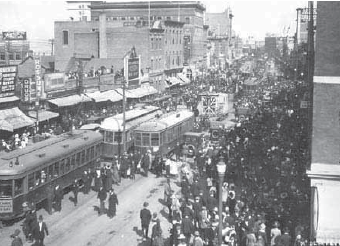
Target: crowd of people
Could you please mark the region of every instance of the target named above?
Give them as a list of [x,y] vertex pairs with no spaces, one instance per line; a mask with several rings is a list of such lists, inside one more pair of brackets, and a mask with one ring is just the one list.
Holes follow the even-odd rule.
[[[118,199],[113,186],[120,184],[122,178],[131,179],[138,173],[147,177],[150,169],[158,176],[167,176],[167,181],[164,187],[164,203],[168,210],[168,218],[171,225],[169,242],[171,246],[189,246],[218,245],[218,225],[222,223],[222,240],[225,245],[256,246],[275,246],[304,245],[308,236],[309,212],[306,208],[310,198],[308,180],[305,174],[307,159],[307,118],[301,116],[299,109],[299,99],[304,91],[291,81],[263,80],[254,91],[242,91],[242,82],[246,79],[239,76],[235,79],[222,79],[219,75],[215,74],[187,86],[183,88],[172,88],[170,93],[178,95],[178,100],[170,100],[157,104],[165,110],[173,110],[181,103],[193,111],[198,107],[199,97],[209,86],[213,86],[215,92],[235,93],[235,107],[247,107],[253,112],[231,130],[221,131],[220,142],[204,141],[190,165],[194,174],[190,179],[185,172],[180,174],[179,186],[181,193],[174,192],[171,176],[166,168],[164,156],[156,156],[153,161],[149,152],[143,153],[138,152],[124,153],[121,157],[115,156],[111,164],[97,168],[84,171],[83,175],[75,180],[72,190],[74,194],[73,203],[77,206],[77,196],[80,189],[87,195],[91,189],[98,193],[97,197],[99,201],[98,216],[107,213],[109,218],[115,217]],[[117,105],[96,110],[83,110],[78,115],[67,114],[61,115],[63,119],[60,123],[43,126],[40,133],[59,134],[70,129],[70,127],[79,128],[88,118],[114,115],[122,112],[122,107]],[[144,207],[140,213],[144,241],[149,237],[149,226],[152,221],[151,246],[162,246],[165,242],[160,220],[154,217],[148,209],[148,203],[144,203]],[[61,211],[61,202],[63,195],[59,187],[49,187],[47,212]],[[35,223],[31,212],[26,217],[24,230],[27,240],[34,238]],[[222,160],[227,166],[223,181],[219,180],[216,166]],[[278,92],[272,95],[269,105],[263,103],[263,96],[268,90]],[[3,144],[1,149],[8,150],[14,149]],[[222,200],[222,212],[218,207],[219,198]],[[222,188],[222,197],[218,197],[220,184]],[[26,136],[23,141],[27,141],[29,135],[25,132]],[[209,129],[208,124],[205,129]]]

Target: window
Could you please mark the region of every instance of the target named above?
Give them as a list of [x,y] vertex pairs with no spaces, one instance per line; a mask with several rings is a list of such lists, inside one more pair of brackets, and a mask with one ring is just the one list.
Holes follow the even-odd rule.
[[159,143],[159,134],[157,133],[152,133],[151,136],[151,146],[157,146],[161,145]]
[[9,55],[9,60],[14,60],[14,55],[15,54],[11,53]]
[[54,178],[57,178],[60,174],[59,163],[57,162],[55,163],[54,164]]
[[63,45],[68,45],[68,31],[65,31],[64,29],[63,34]]
[[171,17],[169,16],[165,18],[168,20],[171,20]]
[[41,184],[44,184],[47,180],[47,168],[43,168],[45,169],[41,170],[40,176],[41,178]]
[[85,162],[85,151],[84,149],[81,153],[81,164],[82,166]]
[[148,133],[142,133],[142,146],[150,146],[150,134]]
[[22,179],[18,179],[14,180],[14,196],[19,195],[23,193],[23,184],[24,178],[20,178]]
[[79,153],[81,152],[77,153],[76,158],[76,165],[79,166],[80,164],[80,157],[81,153]]
[[155,39],[151,38],[151,49],[154,49],[154,45],[153,40]]
[[20,54],[16,54],[15,57],[16,60],[21,60],[21,55]]
[[90,161],[90,151],[88,148],[86,151],[86,156],[85,160],[86,162]]
[[116,17],[112,17],[113,22],[114,21],[117,21],[119,19]]
[[162,20],[162,17],[160,16],[156,18],[159,20]]
[[105,133],[104,142],[109,143],[113,143],[113,132],[109,131],[106,131]]
[[136,133],[135,136],[135,145],[137,146],[141,146],[141,133]]
[[74,155],[70,157],[70,166],[71,170],[75,169],[76,163],[76,155]]
[[41,172],[40,171],[36,171],[35,174],[35,186],[39,186],[41,183]]
[[114,135],[114,142],[119,143],[123,142],[122,141],[122,132],[115,132]]
[[130,17],[130,20],[135,20],[135,17]]
[[94,148],[96,147],[92,146],[90,150],[90,156],[91,160],[94,159]]
[[65,168],[65,165],[64,160],[61,160],[60,163],[60,175],[62,175],[66,172],[64,172]]
[[188,24],[190,24],[190,17],[186,17],[185,19],[185,23]]
[[121,20],[126,20],[126,18],[125,17],[121,17]]
[[0,180],[0,197],[6,197],[4,196],[11,197],[12,197],[12,180]]
[[5,60],[5,55],[6,54],[2,53],[0,55],[0,60]]
[[155,60],[151,59],[150,69],[153,70],[154,70],[154,61]]
[[34,188],[35,184],[34,173],[30,173],[28,176],[28,189],[31,190]]
[[65,158],[64,160],[65,166],[65,173],[69,172],[70,170],[70,162],[69,158]]
[[50,165],[48,169],[48,178],[49,180],[53,179],[53,165]]

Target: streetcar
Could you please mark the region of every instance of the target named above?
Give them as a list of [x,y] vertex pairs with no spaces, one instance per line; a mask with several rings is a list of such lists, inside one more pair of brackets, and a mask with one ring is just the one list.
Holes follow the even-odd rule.
[[164,115],[158,119],[151,121],[146,122],[134,129],[134,147],[144,153],[148,150],[151,150],[153,154],[157,153],[163,156],[168,154],[172,152],[176,147],[180,147],[184,142],[183,136],[185,132],[191,131],[193,130],[195,118],[194,113],[186,109],[182,109],[180,110],[174,111]]
[[43,201],[47,198],[47,189],[50,184],[54,187],[58,185],[63,189],[70,187],[75,179],[79,179],[84,171],[96,166],[102,151],[102,136],[99,132],[80,130],[75,130],[70,133],[65,133],[61,135],[53,135],[48,139],[28,145],[26,148],[14,150],[10,152],[0,152],[0,221],[6,222],[25,215],[27,204],[41,205]]
[[[103,134],[103,159],[112,159],[116,155],[121,156],[123,147],[128,151],[133,148],[133,142],[132,131],[142,123],[148,121],[152,120],[162,115],[162,110],[158,107],[153,106],[149,105],[145,106],[126,111],[125,114],[125,138],[122,138],[123,126],[123,113],[107,118],[101,123],[100,130]],[[125,146],[122,145],[125,144]]]

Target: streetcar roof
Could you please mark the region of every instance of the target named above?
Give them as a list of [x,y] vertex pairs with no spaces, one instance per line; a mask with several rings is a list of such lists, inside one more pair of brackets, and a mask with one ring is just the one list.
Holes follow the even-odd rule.
[[[49,164],[68,154],[73,153],[82,148],[93,143],[102,141],[102,134],[94,131],[78,130],[74,130],[72,134],[67,133],[60,135],[53,135],[48,139],[28,145],[26,148],[14,150],[10,152],[4,152],[0,154],[0,176],[7,175],[14,175],[23,173],[34,169],[41,166],[46,163]],[[20,165],[15,165],[17,159]],[[13,167],[8,166],[12,161]]]
[[186,132],[185,131],[184,136],[202,137],[204,134],[203,132]]
[[[155,112],[160,113],[159,108],[160,107],[152,106],[146,106],[142,108],[136,108],[125,112],[125,116],[126,126],[130,126],[135,124],[134,123],[130,124],[128,123],[133,121],[135,121],[134,120],[145,116],[151,113]],[[101,125],[101,129],[106,130],[118,131],[124,129],[122,128],[123,122],[123,113],[112,116],[105,119],[104,120]]]
[[136,131],[145,131],[150,132],[157,131],[161,131],[167,128],[177,124],[188,118],[193,117],[194,113],[188,110],[179,110],[181,111],[177,111],[169,113],[164,115],[160,118],[152,121],[142,123],[141,125],[136,128]]

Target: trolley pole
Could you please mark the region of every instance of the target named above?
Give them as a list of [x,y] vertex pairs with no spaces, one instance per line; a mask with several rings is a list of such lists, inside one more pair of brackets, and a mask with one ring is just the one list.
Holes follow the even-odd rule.
[[126,115],[125,116],[126,108],[126,97],[125,93],[126,87],[126,79],[123,79],[123,83],[122,87],[123,91],[123,130],[122,134],[123,148],[123,154],[126,150],[126,128],[125,123],[126,119],[125,121]]

